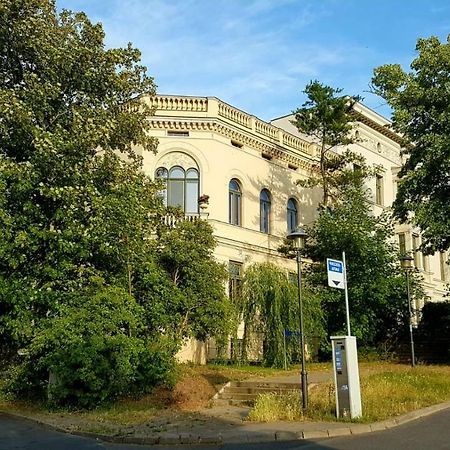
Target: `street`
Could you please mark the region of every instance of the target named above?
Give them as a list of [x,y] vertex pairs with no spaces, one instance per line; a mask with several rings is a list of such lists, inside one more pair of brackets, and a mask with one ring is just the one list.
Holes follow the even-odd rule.
[[[443,411],[389,430],[348,437],[336,438],[314,441],[268,442],[262,443],[211,445],[179,446],[175,448],[185,448],[191,450],[269,450],[273,449],[288,450],[305,449],[318,450],[324,449],[335,450],[377,450],[381,449],[398,450],[450,450],[450,408]],[[149,449],[158,450],[173,448],[173,446],[146,446],[124,445],[104,443],[90,439],[56,432],[29,421],[9,417],[0,413],[0,450],[11,450],[15,449],[28,450],[85,450],[94,449],[127,450]]]

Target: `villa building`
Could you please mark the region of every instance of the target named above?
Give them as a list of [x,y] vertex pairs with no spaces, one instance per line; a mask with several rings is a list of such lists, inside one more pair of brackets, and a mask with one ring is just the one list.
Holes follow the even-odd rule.
[[[277,251],[288,232],[297,227],[311,224],[317,213],[317,206],[321,196],[320,190],[299,188],[297,182],[308,177],[313,163],[318,155],[318,147],[311,139],[299,133],[295,126],[291,124],[292,116],[281,117],[268,123],[229,105],[214,97],[196,97],[159,95],[148,99],[155,111],[154,116],[150,117],[151,134],[159,139],[158,154],[144,154],[144,169],[147,174],[167,180],[165,200],[168,205],[182,207],[188,219],[206,218],[213,228],[218,243],[215,253],[217,260],[228,264],[230,277],[229,294],[237,289],[246,266],[256,262],[272,262],[295,273],[295,262],[287,259]],[[364,156],[368,164],[379,167],[379,173],[370,183],[374,212],[378,213],[391,206],[396,194],[396,183],[402,160],[399,136],[389,128],[390,122],[358,102],[354,107],[354,132],[358,141],[348,147]],[[448,255],[443,253],[427,256],[417,251],[421,243],[420,232],[403,223],[395,227],[401,252],[413,252],[415,267],[423,274],[425,291],[432,302],[443,299],[445,286],[449,279]],[[199,208],[199,196],[209,196],[207,209]]]

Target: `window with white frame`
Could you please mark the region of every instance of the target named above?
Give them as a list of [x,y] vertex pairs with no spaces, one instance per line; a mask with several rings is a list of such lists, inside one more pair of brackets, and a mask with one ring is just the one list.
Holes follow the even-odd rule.
[[169,169],[160,166],[156,171],[156,177],[166,182],[166,189],[161,193],[166,206],[179,207],[186,213],[194,214],[198,212],[199,184],[199,173],[197,169],[193,167],[186,169],[180,166],[174,166]]
[[243,267],[242,263],[234,261],[229,261],[229,296],[230,300],[237,300],[241,294],[242,282],[242,277]]

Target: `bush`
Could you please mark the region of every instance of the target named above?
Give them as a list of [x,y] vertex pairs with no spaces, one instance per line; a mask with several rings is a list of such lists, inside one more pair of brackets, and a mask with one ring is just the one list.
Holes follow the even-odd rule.
[[70,305],[61,308],[58,316],[45,321],[30,346],[24,362],[13,370],[9,390],[18,395],[40,395],[44,397],[47,389],[48,401],[52,405],[90,408],[140,388],[146,389],[165,380],[171,367],[171,355],[169,351],[162,352],[139,335],[142,325],[142,310],[126,292],[119,288],[101,288],[98,292],[79,294]]

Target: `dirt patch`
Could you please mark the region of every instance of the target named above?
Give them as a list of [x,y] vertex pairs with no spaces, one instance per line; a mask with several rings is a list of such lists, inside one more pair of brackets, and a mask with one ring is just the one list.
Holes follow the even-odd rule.
[[203,376],[198,377],[186,377],[180,380],[176,385],[174,391],[175,398],[177,399],[177,406],[184,411],[195,411],[205,407],[210,403],[211,399],[216,393],[216,388]]
[[157,388],[150,395],[146,396],[147,400],[154,404],[156,408],[186,411],[196,411],[204,408],[208,406],[220,385],[217,387],[211,384],[208,379],[203,376],[183,376],[176,384],[173,389],[162,387]]

